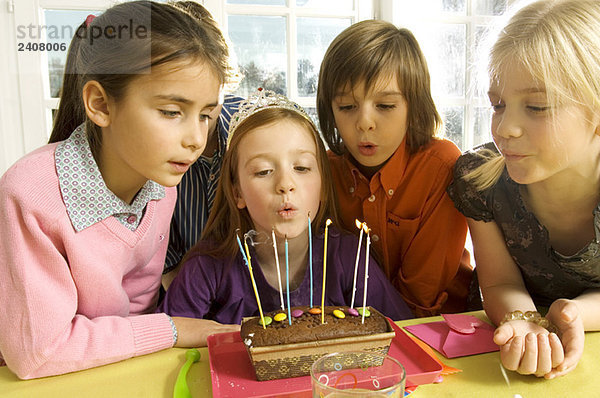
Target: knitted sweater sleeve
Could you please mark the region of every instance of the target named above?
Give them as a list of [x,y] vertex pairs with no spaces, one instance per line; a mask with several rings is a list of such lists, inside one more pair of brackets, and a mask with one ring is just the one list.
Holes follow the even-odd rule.
[[[19,378],[28,379],[70,372],[106,364],[171,347],[173,343],[172,332],[167,314],[149,314],[134,316],[115,316],[106,311],[97,317],[89,316],[93,309],[86,316],[79,314],[78,289],[84,288],[77,285],[66,255],[65,244],[57,230],[59,209],[53,209],[54,202],[45,195],[31,196],[31,181],[23,181],[16,172],[11,176],[5,175],[0,182],[0,300],[0,353],[8,366]],[[114,313],[123,312],[123,309],[114,309]],[[99,309],[104,304],[97,303]]]

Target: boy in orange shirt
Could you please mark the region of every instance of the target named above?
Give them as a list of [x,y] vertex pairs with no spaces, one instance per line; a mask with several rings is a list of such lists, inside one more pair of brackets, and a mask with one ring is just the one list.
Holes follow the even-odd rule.
[[417,317],[464,310],[472,271],[468,263],[461,265],[467,229],[466,220],[455,208],[446,191],[452,177],[452,168],[461,151],[452,142],[434,137],[442,123],[431,96],[429,72],[418,44],[411,32],[383,21],[369,20],[352,25],[340,34],[328,48],[321,66],[317,97],[317,108],[322,132],[331,150],[329,156],[341,211],[342,225],[349,230],[354,230],[355,219],[366,222],[372,231],[372,243],[385,273]]

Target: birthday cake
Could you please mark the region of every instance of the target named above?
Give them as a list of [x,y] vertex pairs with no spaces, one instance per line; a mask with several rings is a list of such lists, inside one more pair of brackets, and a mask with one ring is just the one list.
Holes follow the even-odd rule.
[[314,361],[324,355],[335,352],[353,350],[368,351],[387,354],[391,341],[395,334],[388,320],[380,312],[368,306],[364,318],[354,310],[347,307],[325,306],[323,318],[318,308],[301,307],[291,308],[291,326],[289,321],[288,312],[280,310],[264,314],[264,328],[260,317],[247,318],[242,321],[241,336],[246,347],[255,370],[258,381],[310,375],[310,367]]

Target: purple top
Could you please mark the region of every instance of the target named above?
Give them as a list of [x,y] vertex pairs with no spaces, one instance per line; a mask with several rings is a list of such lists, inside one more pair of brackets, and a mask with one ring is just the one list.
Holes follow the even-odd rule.
[[[158,310],[173,316],[178,316],[211,319],[224,324],[240,324],[243,317],[258,316],[259,312],[247,266],[240,255],[233,259],[223,260],[203,255],[199,255],[188,259],[170,286]],[[349,306],[351,301],[355,258],[358,241],[356,236],[341,233],[330,226],[329,233],[325,305]],[[395,321],[414,317],[399,294],[386,278],[375,260],[371,256],[369,264],[367,303]],[[267,312],[279,309],[281,304],[278,286],[273,287],[267,282],[257,261],[257,257],[252,255],[253,262],[252,267],[263,311]],[[313,236],[313,304],[316,306],[321,304],[324,233]],[[307,264],[304,279],[296,290],[290,292],[290,306],[309,305],[310,287],[309,269]],[[361,247],[361,258],[358,269],[355,307],[361,307],[363,298],[365,243]],[[285,294],[285,263],[281,270],[283,287]]]

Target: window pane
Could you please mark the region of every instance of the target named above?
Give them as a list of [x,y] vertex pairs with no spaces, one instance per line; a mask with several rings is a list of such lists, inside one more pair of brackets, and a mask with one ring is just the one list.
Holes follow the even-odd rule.
[[471,59],[473,83],[473,89],[474,87],[473,96],[476,98],[482,98],[487,102],[487,88],[488,84],[487,61],[489,48],[483,47],[486,45],[483,41],[488,30],[488,27],[480,25],[475,25],[475,38],[474,47],[471,53]]
[[353,0],[330,0],[326,1],[320,0],[296,0],[296,4],[298,7],[317,8],[325,9],[348,10],[353,10]]
[[318,116],[317,112],[316,107],[304,107],[305,110],[312,120],[317,128],[319,128],[319,123]]
[[462,24],[436,24],[426,25],[424,24],[412,30],[421,46],[426,58],[432,81],[432,90],[435,95],[454,96],[464,96],[465,90],[466,62],[466,25]]
[[286,4],[286,0],[227,0],[227,4],[232,4],[253,5],[259,5],[280,6],[285,6]]
[[323,18],[297,18],[298,62],[297,68],[298,84],[298,96],[315,96],[320,66],[324,53],[331,42],[340,32],[351,24],[351,19]]
[[408,15],[434,15],[444,13],[448,13],[466,15],[466,0],[431,0],[411,1],[407,0],[402,2],[402,7],[399,8],[399,12]]
[[463,132],[464,128],[464,107],[448,107],[446,108],[441,108],[440,110],[442,117],[444,121],[445,131],[445,137],[452,141],[462,150],[464,150]]
[[473,146],[475,146],[491,141],[491,135],[490,124],[491,112],[489,107],[475,107],[475,119],[473,129]]
[[[40,35],[45,36],[45,42],[53,44],[55,49],[55,43],[62,44],[67,49],[77,28],[86,18],[90,14],[98,15],[101,11],[95,10],[84,11],[78,10],[52,10],[48,9],[44,11],[44,24],[40,32],[36,29],[26,31],[31,39],[38,39]],[[63,51],[47,51],[49,78],[50,97],[55,98],[59,96],[59,92],[62,85],[62,80],[67,53],[66,49]]]
[[474,0],[474,15],[502,15],[506,11],[507,7],[507,0]]
[[466,0],[442,0],[442,10],[445,12],[455,13],[459,13],[464,14],[466,10]]
[[260,87],[272,90],[278,93],[287,95],[286,73],[287,67],[286,30],[286,17],[231,15],[228,18],[228,33],[235,51],[240,69],[244,77],[236,93],[241,96],[246,97]]

